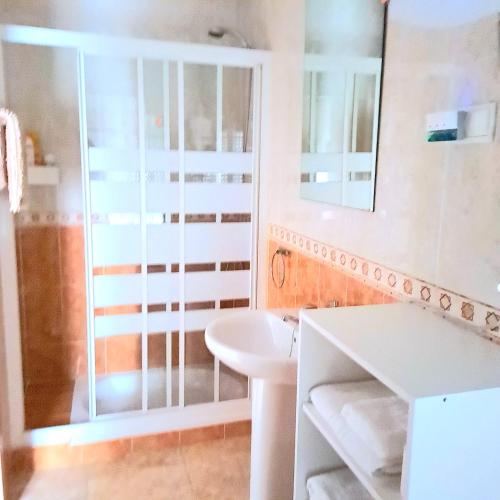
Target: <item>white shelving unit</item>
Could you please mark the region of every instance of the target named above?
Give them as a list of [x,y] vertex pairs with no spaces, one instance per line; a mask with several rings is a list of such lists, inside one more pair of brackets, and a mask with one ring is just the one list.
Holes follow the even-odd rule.
[[[466,327],[412,304],[392,304],[388,305],[302,311],[299,346],[296,453],[294,499],[307,500],[306,481],[311,476],[346,464],[376,500],[498,500],[500,496],[500,476],[498,472],[498,455],[500,448],[500,347],[477,335]],[[376,378],[409,404],[408,434],[401,476],[373,476],[366,473],[337,439],[327,422],[321,417],[309,400],[309,391],[319,384],[361,381],[368,378]]]

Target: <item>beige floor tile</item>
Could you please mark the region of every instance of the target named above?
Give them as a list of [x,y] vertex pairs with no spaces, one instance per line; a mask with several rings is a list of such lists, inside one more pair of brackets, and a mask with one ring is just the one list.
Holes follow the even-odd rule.
[[26,476],[23,478],[16,478],[12,483],[12,496],[14,499],[31,500],[87,500],[87,476],[85,471],[79,467],[74,469],[65,469],[35,472],[32,476]]
[[181,448],[190,480],[197,500],[243,500],[248,499],[248,479],[238,457],[242,450],[234,443],[230,444],[226,441],[216,441],[207,443],[201,443]]
[[125,500],[194,500],[193,494],[187,473],[183,465],[172,465],[170,466],[162,466],[142,468],[111,467],[95,477],[90,477],[88,487],[88,500],[110,500],[114,499]]
[[74,468],[37,472],[31,476],[19,476],[12,481],[13,500],[204,500],[247,500],[249,495],[249,437],[238,437],[229,439],[204,442],[182,447],[170,447],[160,451],[142,452],[134,452],[112,463],[82,466]]

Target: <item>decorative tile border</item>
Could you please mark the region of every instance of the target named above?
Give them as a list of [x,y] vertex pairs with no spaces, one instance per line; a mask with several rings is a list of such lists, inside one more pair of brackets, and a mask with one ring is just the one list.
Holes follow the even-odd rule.
[[269,224],[269,231],[270,238],[294,248],[305,255],[331,265],[357,278],[367,285],[377,288],[402,300],[420,303],[442,313],[444,317],[455,319],[474,327],[489,338],[500,342],[500,310],[491,306],[445,289],[435,285],[391,269],[327,244],[315,240],[277,225]]
[[31,212],[23,211],[15,216],[16,227],[57,225],[72,226],[79,226],[83,225],[83,214],[79,212],[55,212],[49,211],[45,212],[41,211]]

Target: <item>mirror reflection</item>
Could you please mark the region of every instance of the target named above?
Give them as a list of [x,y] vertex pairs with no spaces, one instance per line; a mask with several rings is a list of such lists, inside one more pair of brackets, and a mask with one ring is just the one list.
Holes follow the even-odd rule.
[[301,175],[301,198],[373,211],[382,70],[385,8],[378,0],[306,0],[306,28],[304,70]]

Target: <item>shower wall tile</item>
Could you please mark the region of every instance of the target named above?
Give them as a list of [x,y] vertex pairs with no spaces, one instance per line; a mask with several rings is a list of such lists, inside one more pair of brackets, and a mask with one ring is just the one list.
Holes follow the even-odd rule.
[[192,332],[187,332],[185,336],[185,364],[204,364],[213,363],[214,358],[212,354],[208,349],[205,343],[204,337],[205,331],[196,331]]
[[148,335],[148,368],[164,368],[166,365],[166,335],[164,333],[160,334]]
[[133,335],[116,336],[106,338],[106,373],[129,371],[141,369],[142,364],[141,361],[141,337],[138,333]]
[[77,376],[86,373],[86,306],[83,229],[81,225],[69,226],[54,225],[19,225],[16,229],[16,240],[18,260],[18,279],[20,295],[20,308],[24,381],[26,387],[32,384],[71,381]]

